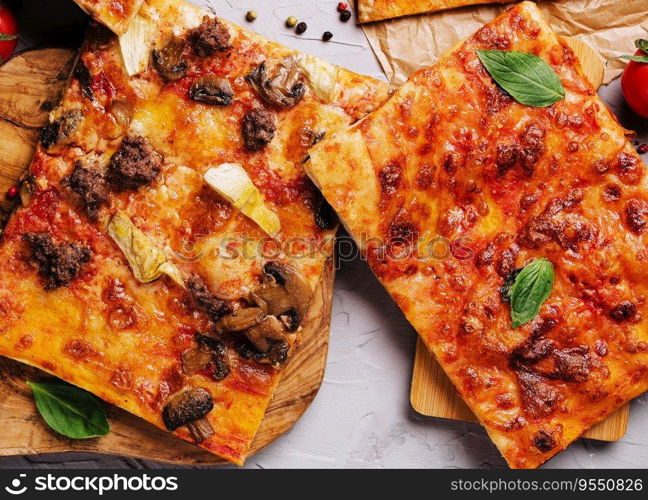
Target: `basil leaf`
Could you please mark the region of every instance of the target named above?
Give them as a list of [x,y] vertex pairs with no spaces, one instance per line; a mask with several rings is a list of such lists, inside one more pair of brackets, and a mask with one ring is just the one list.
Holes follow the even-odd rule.
[[635,41],[635,46],[646,54],[648,55],[648,40],[644,39],[638,39],[636,40]]
[[536,259],[525,266],[515,278],[514,282],[510,289],[509,296],[510,294],[512,327],[516,328],[527,323],[537,316],[543,303],[547,299],[550,294],[554,280],[554,271],[552,263],[546,259]]
[[109,426],[104,409],[98,400],[91,394],[81,389],[62,382],[27,382],[33,393],[37,408],[45,421],[51,428],[63,435],[75,439],[80,439],[104,436],[109,433]]
[[537,107],[547,107],[565,98],[565,92],[559,77],[551,67],[541,58],[533,54],[513,51],[483,50],[477,49],[477,54],[480,60],[496,83],[521,104]]
[[648,63],[648,55],[644,56],[628,55],[622,55],[624,56],[619,56],[621,59],[628,60],[640,63]]

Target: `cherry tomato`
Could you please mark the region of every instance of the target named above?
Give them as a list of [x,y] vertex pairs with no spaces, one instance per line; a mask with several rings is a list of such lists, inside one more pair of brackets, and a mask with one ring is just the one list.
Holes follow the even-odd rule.
[[[630,61],[625,69],[621,80],[623,93],[626,101],[631,108],[639,115],[648,119],[648,63],[643,63]],[[643,51],[639,50],[634,55],[641,56],[647,55]]]
[[16,47],[18,40],[18,26],[15,17],[9,9],[4,3],[0,3],[0,64],[4,63],[12,54]]

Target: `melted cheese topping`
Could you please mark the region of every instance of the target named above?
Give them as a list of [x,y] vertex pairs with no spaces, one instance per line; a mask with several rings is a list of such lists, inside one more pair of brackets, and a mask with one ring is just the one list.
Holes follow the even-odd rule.
[[[338,132],[313,148],[306,168],[365,253],[371,267],[425,341],[512,467],[535,467],[565,447],[587,429],[648,388],[648,356],[646,243],[648,236],[648,180],[643,163],[625,137],[625,133],[586,80],[572,50],[559,42],[533,3],[525,2],[505,13],[442,58],[438,64],[414,74],[385,105],[348,130]],[[567,93],[566,99],[548,108],[531,108],[516,103],[496,86],[475,55],[476,48],[515,50],[534,53],[546,60],[560,76]],[[535,258],[547,257],[555,266],[556,282],[538,317],[527,325],[512,330],[509,304],[503,300],[501,288],[513,272]]]
[[[183,374],[181,354],[196,345],[195,334],[213,331],[215,325],[195,307],[188,294],[166,277],[145,285],[135,279],[123,254],[105,232],[105,221],[119,210],[185,275],[199,274],[218,297],[244,302],[250,290],[259,285],[263,266],[268,260],[292,261],[314,290],[332,253],[334,230],[320,230],[314,222],[315,189],[301,168],[316,134],[348,125],[386,99],[388,91],[386,84],[339,69],[332,98],[323,103],[309,88],[301,101],[293,108],[273,109],[278,124],[273,140],[264,150],[251,154],[242,147],[242,121],[244,112],[265,105],[243,77],[265,59],[282,58],[295,52],[228,23],[232,49],[200,60],[187,47],[188,74],[167,85],[152,67],[130,79],[124,69],[117,40],[90,36],[80,58],[89,75],[73,77],[60,106],[52,113],[51,120],[60,124],[58,142],[47,149],[38,148],[30,169],[38,187],[28,206],[19,209],[6,227],[0,249],[0,353],[48,371],[163,428],[161,411],[168,397],[184,386],[205,387],[212,395],[215,407],[207,416],[216,433],[199,445],[231,462],[242,463],[280,377],[280,369],[241,357],[233,347],[237,338],[225,339],[232,373],[219,383],[208,373]],[[145,136],[163,160],[160,176],[136,191],[110,192],[110,202],[100,208],[98,222],[90,221],[76,198],[60,181],[77,163],[104,168],[127,134]],[[258,225],[237,211],[204,182],[203,175],[209,167],[227,162],[240,163],[281,223],[282,231],[271,241]],[[92,248],[92,259],[69,286],[46,292],[22,236],[30,232],[47,232],[56,240],[79,243]],[[204,11],[179,1],[149,0],[140,13],[158,27],[154,46],[164,43],[172,31],[179,35],[200,24]],[[190,83],[208,73],[230,80],[235,95],[231,106],[210,106],[189,99]],[[349,82],[357,82],[364,99],[342,88]],[[185,426],[174,432],[177,436],[193,442]]]

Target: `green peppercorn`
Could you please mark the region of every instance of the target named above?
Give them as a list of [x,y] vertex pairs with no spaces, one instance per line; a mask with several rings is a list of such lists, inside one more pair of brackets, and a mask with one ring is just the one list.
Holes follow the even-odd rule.
[[351,11],[347,10],[343,10],[340,14],[340,20],[343,22],[348,22],[352,15]]
[[322,40],[324,41],[328,41],[332,39],[334,34],[329,31],[327,31],[323,33]]
[[305,22],[301,22],[297,24],[296,29],[296,33],[300,35],[304,33],[307,29],[307,25]]
[[248,22],[252,22],[257,19],[257,12],[253,10],[251,10],[246,13],[246,19]]
[[286,26],[291,28],[297,25],[298,21],[296,17],[292,16],[289,16],[286,20]]

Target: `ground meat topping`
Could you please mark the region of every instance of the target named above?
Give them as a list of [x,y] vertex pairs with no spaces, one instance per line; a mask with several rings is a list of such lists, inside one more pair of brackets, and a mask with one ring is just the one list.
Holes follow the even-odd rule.
[[111,183],[116,189],[121,190],[136,189],[153,181],[160,174],[162,162],[160,155],[156,153],[146,138],[141,136],[129,136],[124,139],[119,149],[111,158],[107,172],[108,178]]
[[102,174],[95,170],[83,167],[80,162],[77,162],[74,167],[71,173],[62,179],[61,184],[78,195],[85,208],[87,214],[91,219],[96,220],[100,206],[107,202],[109,198],[107,184]]
[[200,57],[208,57],[213,55],[218,52],[225,52],[231,48],[230,41],[230,34],[226,26],[216,18],[211,18],[208,16],[204,16],[201,24],[196,28],[190,31],[188,38],[191,47],[196,55]]
[[624,300],[612,309],[609,314],[612,319],[618,322],[623,322],[631,319],[635,316],[636,312],[636,306],[632,302],[628,300]]
[[589,377],[591,366],[591,359],[589,346],[581,345],[575,347],[557,350],[554,350],[552,354],[556,362],[556,370],[555,377],[570,382],[585,382]]
[[251,152],[261,151],[273,138],[276,128],[274,114],[263,108],[257,108],[247,113],[246,113],[243,119],[243,137],[246,149]]
[[556,445],[554,437],[549,433],[543,430],[539,430],[535,435],[533,439],[533,445],[540,451],[545,453],[551,451]]
[[628,225],[632,231],[638,234],[644,232],[647,222],[646,216],[648,216],[648,203],[643,200],[633,198],[628,201],[626,208],[626,220]]
[[629,154],[622,152],[617,155],[616,170],[618,172],[619,176],[624,183],[634,185],[638,184],[643,176],[643,166],[638,158]]
[[566,250],[578,251],[578,243],[590,241],[594,238],[594,228],[590,222],[578,213],[568,212],[580,205],[584,194],[581,189],[577,188],[572,190],[564,197],[556,197],[548,204],[543,212],[537,216],[530,218],[522,229],[518,239],[521,246],[534,249],[540,248],[553,241]]
[[196,305],[208,315],[214,321],[231,312],[231,307],[229,303],[217,297],[210,292],[205,282],[198,275],[193,275],[186,283],[189,292]]
[[535,123],[530,123],[525,129],[520,137],[521,147],[521,152],[520,159],[523,170],[529,175],[533,173],[536,164],[545,150],[545,137],[546,133],[545,129]]
[[549,416],[555,410],[558,403],[559,397],[557,390],[550,385],[543,376],[537,373],[523,369],[516,371],[517,376],[521,389],[523,402],[526,410],[534,418]]
[[46,281],[45,289],[50,290],[69,285],[79,272],[83,264],[89,262],[91,255],[90,248],[72,243],[56,244],[48,233],[28,233],[23,236],[24,240],[30,244],[33,258],[39,266],[40,273]]

